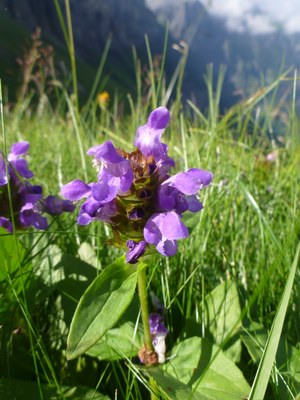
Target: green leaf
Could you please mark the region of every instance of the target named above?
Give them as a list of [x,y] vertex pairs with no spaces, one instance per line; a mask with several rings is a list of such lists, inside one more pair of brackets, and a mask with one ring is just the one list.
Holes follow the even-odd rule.
[[247,397],[250,388],[243,375],[236,365],[230,359],[226,357],[222,350],[205,339],[198,337],[194,337],[185,340],[174,347],[170,356],[170,362],[166,364],[166,371],[187,385],[192,386],[194,390],[209,399],[213,400],[217,399],[228,400],[240,400]]
[[17,240],[15,236],[11,234],[8,234],[6,230],[0,227],[0,281],[7,279],[9,273],[9,275],[17,271],[23,259],[25,254],[25,250],[21,243]]
[[[37,399],[41,398],[40,394],[40,390],[36,382],[30,381],[2,378],[0,381],[0,399],[29,400]],[[56,387],[48,385],[41,385],[41,390],[44,400],[52,400],[61,398],[65,399],[80,400],[88,399],[99,400],[109,400],[109,397],[102,394],[89,388],[83,387],[72,387],[62,386],[59,391]]]
[[289,301],[292,292],[293,284],[299,260],[300,250],[300,244],[299,242],[292,266],[290,270],[288,278],[275,316],[267,342],[265,347],[263,353],[251,390],[249,400],[258,400],[264,398],[270,376],[278,347],[283,326],[284,321],[286,314]]
[[197,392],[193,392],[192,387],[185,384],[176,379],[171,375],[164,371],[158,367],[153,367],[145,369],[147,368],[141,369],[153,378],[158,386],[164,399],[177,400],[209,400],[209,398]]
[[[281,336],[278,346],[276,357],[276,368],[274,371],[274,379],[272,379],[273,387],[274,391],[279,398],[289,398],[292,392],[295,396],[300,390],[300,350],[291,345]],[[268,332],[260,323],[252,322],[249,328],[242,333],[241,338],[253,360],[258,365],[261,358],[268,339]]]
[[85,352],[103,337],[106,332],[114,326],[126,309],[132,300],[137,282],[137,268],[129,264],[125,264],[125,257],[121,257],[104,270],[91,284],[81,298],[76,310],[71,325],[67,343],[67,358],[72,359]]
[[[226,281],[217,286],[216,288],[205,297],[205,324],[213,338],[213,342],[221,347],[225,339],[227,342],[223,349],[227,356],[231,358],[234,362],[239,361],[241,353],[241,341],[237,333],[241,325],[240,321],[241,315],[241,311],[238,293],[236,285],[231,281]],[[206,332],[205,336],[209,337]]]
[[137,295],[118,322],[116,327],[110,330],[94,345],[87,351],[88,355],[96,357],[103,360],[115,360],[127,357],[130,358],[138,355],[138,350],[143,346],[143,329],[141,325],[136,326],[139,309],[139,303]]
[[143,343],[143,333],[141,327],[139,327],[138,331],[135,335],[135,325],[130,321],[128,321],[116,328],[109,330],[102,339],[88,350],[87,354],[91,356],[96,357],[102,360],[113,360],[122,359],[126,357],[131,358],[138,355],[138,350],[142,347]]

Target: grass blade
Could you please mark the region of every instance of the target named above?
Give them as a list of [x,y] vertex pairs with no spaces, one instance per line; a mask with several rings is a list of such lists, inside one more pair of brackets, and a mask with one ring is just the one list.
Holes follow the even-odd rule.
[[285,318],[290,297],[292,292],[293,284],[300,254],[300,242],[299,242],[291,269],[286,283],[285,288],[278,307],[265,348],[253,383],[249,397],[249,400],[259,400],[263,399],[265,394],[275,358]]

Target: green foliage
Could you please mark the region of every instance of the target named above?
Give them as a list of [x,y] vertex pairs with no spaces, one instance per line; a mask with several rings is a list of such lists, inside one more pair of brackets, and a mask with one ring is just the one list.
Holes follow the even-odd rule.
[[0,398],[6,399],[23,400],[31,400],[36,398],[42,398],[45,400],[50,400],[64,398],[62,399],[83,400],[91,399],[96,400],[109,400],[109,397],[102,394],[91,389],[82,387],[62,387],[60,392],[54,387],[43,385],[40,388],[36,383],[29,381],[25,381],[2,378],[0,381]]
[[103,338],[88,350],[87,354],[102,360],[112,360],[136,357],[139,349],[143,346],[143,330],[140,324],[137,326],[137,318],[139,311],[138,299],[135,298],[118,322],[115,327],[107,331]]
[[[281,335],[279,342],[275,359],[275,364],[273,368],[271,379],[270,381],[275,395],[283,399],[295,395],[300,392],[300,372],[299,368],[300,364],[300,354],[299,349],[289,344],[285,338]],[[265,348],[268,338],[268,332],[260,323],[252,322],[249,328],[246,329],[242,334],[241,338],[247,349],[254,363],[258,365],[263,354],[263,349]]]
[[0,282],[5,280],[12,274],[16,272],[19,268],[24,258],[25,253],[25,249],[15,236],[11,235],[8,235],[6,230],[0,227],[0,244],[1,242],[0,251]]
[[131,265],[125,264],[125,258],[121,257],[102,272],[91,284],[81,298],[73,318],[68,339],[67,355],[68,359],[72,359],[82,354],[100,340],[107,331],[112,328],[124,312],[132,300],[137,282],[137,269]]
[[290,271],[276,314],[265,346],[263,352],[253,385],[250,394],[249,399],[254,400],[260,399],[264,397],[267,386],[279,344],[281,332],[282,332],[284,320],[286,315],[288,305],[292,290],[297,267],[298,267],[300,255],[300,241],[299,243],[296,252],[293,264]]
[[236,362],[240,360],[241,350],[241,342],[237,333],[241,324],[241,312],[238,293],[236,285],[230,281],[226,281],[219,285],[210,293],[205,297],[204,310],[205,325],[210,334],[213,336],[213,342],[218,345],[226,348],[225,354]]
[[176,378],[181,382],[189,386],[196,392],[208,399],[241,399],[248,395],[250,388],[241,372],[230,359],[225,356],[221,349],[202,338],[194,337],[181,342],[173,348],[170,356],[170,360],[165,367],[166,372]]

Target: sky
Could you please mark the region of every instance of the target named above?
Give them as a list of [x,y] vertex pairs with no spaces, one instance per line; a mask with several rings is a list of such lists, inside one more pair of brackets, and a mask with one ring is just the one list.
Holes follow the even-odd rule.
[[275,31],[279,27],[285,32],[289,34],[297,32],[300,32],[300,0],[198,0],[205,5],[210,13],[225,19],[227,28],[230,30],[240,32],[246,31],[255,34],[269,33]]

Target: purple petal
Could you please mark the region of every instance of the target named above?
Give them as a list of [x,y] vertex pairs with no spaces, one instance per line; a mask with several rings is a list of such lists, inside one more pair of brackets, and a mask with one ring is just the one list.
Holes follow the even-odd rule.
[[171,256],[175,255],[177,251],[178,245],[176,240],[162,240],[157,244],[156,248],[159,252],[160,253],[165,256]]
[[46,218],[37,213],[34,213],[31,224],[36,228],[42,230],[46,230],[48,227],[48,223]]
[[93,197],[89,197],[82,205],[81,208],[82,212],[88,214],[89,216],[94,218],[98,209],[101,207],[102,207],[103,203],[100,202],[95,200]]
[[55,196],[51,195],[48,196],[48,197],[44,199],[43,204],[43,211],[44,211],[53,216],[62,214],[64,211],[67,212],[71,212],[74,210],[75,206],[70,200],[63,200]]
[[15,169],[19,174],[20,175],[28,179],[32,178],[34,176],[33,172],[29,170],[28,165],[26,160],[22,159],[16,159],[12,161],[11,162],[11,163]]
[[127,192],[130,188],[132,184],[134,177],[133,172],[130,168],[120,179],[120,190],[123,192]]
[[148,119],[147,125],[152,129],[165,129],[167,126],[169,122],[170,118],[170,114],[167,108],[165,107],[159,107],[151,112]]
[[13,231],[13,227],[11,222],[8,218],[2,217],[0,215],[0,226],[7,230],[8,232],[12,233]]
[[149,218],[154,222],[161,233],[163,238],[171,240],[174,240],[188,237],[189,233],[186,227],[182,222],[179,216],[176,212],[172,211],[171,212],[156,214],[155,213],[153,217]]
[[73,181],[61,187],[61,195],[67,199],[73,201],[79,200],[83,198],[88,196],[91,190],[91,187],[82,181],[80,180],[73,180]]
[[133,264],[137,263],[139,259],[145,252],[147,245],[147,243],[145,241],[135,242],[131,240],[128,240],[126,244],[129,249],[127,253],[126,254],[126,262],[129,263]]
[[44,230],[47,229],[48,225],[47,219],[39,214],[37,211],[36,213],[34,209],[30,204],[26,204],[21,210],[19,217],[20,222],[24,227],[33,226],[38,229]]
[[5,161],[0,152],[0,186],[3,186],[7,184],[8,178],[7,180],[6,170],[6,166]]
[[144,237],[147,243],[151,244],[155,244],[158,251],[162,254],[166,256],[171,256],[175,254],[177,250],[177,244],[176,240],[188,237],[189,233],[187,229],[180,219],[179,215],[176,212],[172,211],[171,212],[156,214],[149,218],[144,228]]
[[203,187],[209,185],[213,177],[213,175],[211,172],[194,168],[184,172],[180,172],[174,176],[164,181],[162,185],[169,185],[176,188],[183,193],[187,195],[194,195]]
[[115,198],[118,192],[118,191],[120,184],[120,180],[119,178],[115,178],[109,179],[107,177],[98,183],[92,186],[92,195],[96,201],[100,202],[101,203],[105,203],[109,202]]
[[160,189],[159,187],[158,198],[159,204],[161,209],[165,211],[169,211],[173,210],[177,212],[175,213],[181,214],[189,208],[188,204],[187,197],[182,193],[177,190],[177,189],[167,185],[161,185]]
[[108,141],[100,145],[95,146],[91,148],[87,151],[87,154],[93,156],[97,159],[103,160],[110,163],[118,163],[125,160],[124,159],[124,158],[119,155],[116,150],[116,149],[111,141]]
[[104,222],[110,223],[112,222],[111,219],[116,215],[117,211],[117,207],[114,201],[114,200],[109,203],[105,203],[101,208],[99,208],[96,214],[96,219],[101,221]]
[[197,196],[189,196],[185,198],[187,199],[186,200],[188,205],[188,210],[195,213],[198,212],[203,209],[203,204],[195,197]]
[[21,142],[19,142],[12,145],[11,150],[11,152],[9,156],[9,161],[10,161],[16,157],[26,155],[28,151],[30,146],[29,142],[25,141]]
[[[111,218],[115,215],[117,210],[115,202],[113,201],[103,204],[93,199],[93,197],[88,198],[82,205],[81,210],[79,214],[78,221],[80,221],[80,224],[85,225],[95,219],[105,222],[111,222]],[[82,223],[81,221],[86,221],[88,220],[90,221],[86,223]]]
[[144,237],[147,243],[152,244],[157,244],[161,239],[162,235],[155,222],[150,218],[147,222],[144,228]]
[[80,225],[85,226],[92,222],[95,218],[91,217],[86,213],[82,212],[80,212],[77,219],[77,223]]
[[166,336],[168,334],[168,330],[165,326],[163,318],[159,313],[150,313],[149,315],[149,319],[150,331],[151,335],[162,334]]
[[105,168],[108,173],[116,177],[120,177],[127,173],[128,170],[130,170],[130,164],[129,160],[126,160],[121,157],[119,158],[121,159],[116,162],[110,162],[112,161],[107,162]]
[[135,146],[146,156],[152,155],[156,161],[166,158],[166,154],[167,148],[161,141],[161,137],[165,128],[167,127],[170,117],[169,111],[164,107],[159,107],[150,114],[147,124],[138,128],[135,141]]
[[[38,194],[30,193],[30,192],[26,194],[21,196],[23,203],[24,204],[22,208],[27,209],[32,208],[36,203],[42,199],[43,195],[42,194]],[[26,193],[25,191],[24,193]]]

